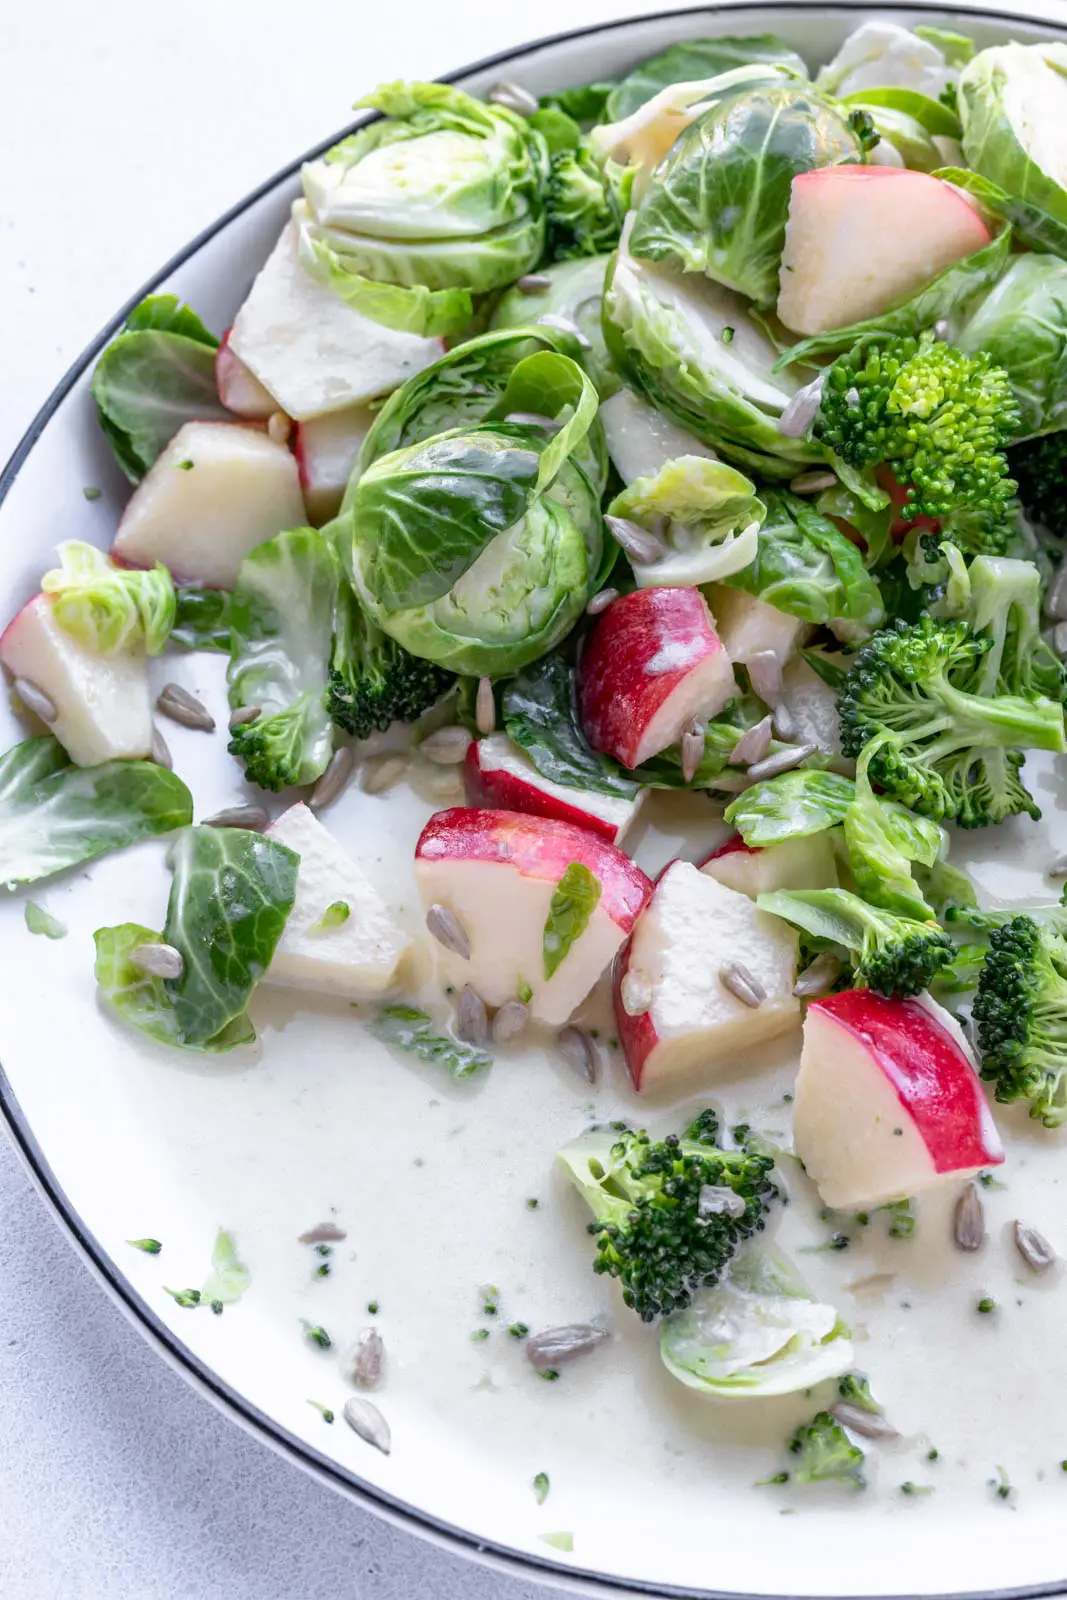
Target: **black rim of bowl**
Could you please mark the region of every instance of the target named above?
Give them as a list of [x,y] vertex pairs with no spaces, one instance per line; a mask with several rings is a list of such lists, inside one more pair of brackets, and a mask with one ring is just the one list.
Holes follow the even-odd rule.
[[[142,1333],[185,1378],[232,1417],[289,1460],[381,1516],[457,1553],[528,1579],[543,1579],[554,1586],[561,1579],[603,1596],[642,1595],[677,1600],[753,1600],[752,1594],[619,1578],[482,1538],[380,1489],[296,1437],[226,1383],[172,1332],[137,1292],[80,1216],[54,1173],[19,1104],[11,1084],[0,1063],[0,1118],[40,1192],[99,1280]],[[320,155],[365,117],[307,152],[261,184],[190,241],[141,287],[75,360],[32,421],[0,475],[1,506],[35,444],[72,389],[137,304],[249,208],[298,173],[303,163]],[[695,33],[701,18],[729,16],[732,9],[713,5],[630,16],[538,38],[444,74],[440,81],[453,83],[524,58],[536,50],[627,29],[646,21],[692,19]],[[1045,1584],[997,1590],[963,1591],[927,1596],[924,1600],[1038,1600],[1067,1593],[1067,1578]],[[969,7],[958,8],[946,5],[956,19],[1034,25],[1062,34],[1064,25],[1042,17]],[[738,10],[812,13],[803,0],[757,0],[739,5]],[[937,15],[938,6],[886,6],[894,14]],[[856,15],[849,4],[819,7],[818,15]]]

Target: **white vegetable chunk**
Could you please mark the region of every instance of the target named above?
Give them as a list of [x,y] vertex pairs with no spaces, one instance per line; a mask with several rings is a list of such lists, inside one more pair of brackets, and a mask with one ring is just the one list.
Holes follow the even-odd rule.
[[809,629],[807,624],[743,590],[713,584],[705,593],[721,640],[731,661],[740,664],[746,664],[753,655],[772,652],[783,669]]

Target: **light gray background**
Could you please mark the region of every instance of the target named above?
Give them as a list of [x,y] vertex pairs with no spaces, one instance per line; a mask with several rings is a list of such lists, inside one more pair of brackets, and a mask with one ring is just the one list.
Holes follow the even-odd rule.
[[[537,8],[502,0],[192,0],[169,6],[155,0],[15,0],[0,9],[0,373],[0,463],[69,364],[130,294],[186,241],[271,173],[346,122],[352,100],[386,78],[434,76],[520,41],[626,12],[628,0],[540,0]],[[14,1153],[0,1134],[0,1593],[8,1600],[460,1600],[536,1600],[549,1592],[469,1564],[389,1527],[309,1478],[230,1422],[162,1362],[91,1278],[32,1189]]]

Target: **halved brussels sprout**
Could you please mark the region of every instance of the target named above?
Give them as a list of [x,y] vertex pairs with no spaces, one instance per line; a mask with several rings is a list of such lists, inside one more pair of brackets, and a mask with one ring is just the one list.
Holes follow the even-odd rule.
[[[936,101],[955,81],[956,73],[937,39],[930,36],[934,30],[924,30],[927,38],[891,22],[868,21],[849,35],[832,61],[820,69],[815,81],[820,89],[842,97],[866,89],[881,87],[902,87],[916,90]],[[942,35],[942,41],[949,38],[967,43],[960,35]],[[960,52],[957,45],[953,56],[958,60]]]
[[758,530],[766,508],[756,496],[754,483],[732,467],[698,456],[684,456],[668,461],[655,475],[639,478],[615,497],[608,509],[610,514],[631,520],[646,528],[663,527],[668,554],[651,566],[632,562],[637,586],[695,586],[718,581],[750,565],[756,555]]
[[967,353],[985,351],[1006,371],[1020,409],[1019,439],[1067,428],[1067,261],[1051,255],[1027,254],[1017,256],[1000,282],[992,289],[954,341]]
[[963,129],[963,150],[969,166],[1013,196],[1031,203],[1055,218],[1067,223],[1067,141],[1063,132],[1067,121],[1067,44],[1045,43],[1028,46],[1011,43],[980,52],[964,69],[959,81],[959,106]]

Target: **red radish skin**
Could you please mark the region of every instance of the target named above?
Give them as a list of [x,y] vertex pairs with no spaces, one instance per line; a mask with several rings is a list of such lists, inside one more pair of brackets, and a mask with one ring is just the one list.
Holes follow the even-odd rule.
[[676,742],[692,717],[713,717],[738,692],[732,669],[702,595],[696,588],[643,588],[617,598],[600,616],[586,639],[578,668],[578,703],[582,727],[591,745],[632,769]]
[[747,845],[739,833],[736,833],[702,859],[698,864],[702,871],[709,863],[735,853],[750,855],[756,854],[756,849]]
[[939,519],[922,514],[914,518],[909,518],[901,514],[911,491],[911,486],[900,484],[888,466],[882,466],[876,473],[877,483],[882,490],[889,495],[895,515],[890,525],[890,533],[895,542],[902,542],[914,528],[926,533],[936,533],[940,531],[941,524]]
[[469,806],[499,809],[556,820],[590,831],[614,845],[636,808],[634,804],[623,801],[618,809],[631,813],[622,823],[581,807],[581,791],[575,790],[575,803],[569,804],[556,794],[538,786],[535,773],[531,773],[531,780],[486,761],[485,747],[491,740],[474,741],[468,749],[464,765],[465,788]]
[[230,346],[229,341],[231,329],[226,329],[215,354],[215,374],[217,391],[223,405],[245,420],[264,420],[280,409],[274,399]]

